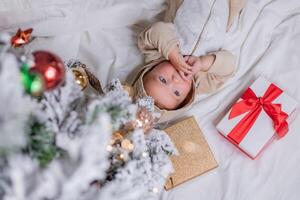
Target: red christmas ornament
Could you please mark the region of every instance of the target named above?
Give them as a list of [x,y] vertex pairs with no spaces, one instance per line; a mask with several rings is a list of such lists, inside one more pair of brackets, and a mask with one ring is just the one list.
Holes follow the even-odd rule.
[[45,51],[36,51],[33,53],[35,64],[30,70],[31,72],[35,72],[40,74],[42,77],[44,81],[44,85],[46,90],[54,89],[56,87],[61,83],[64,81],[65,73],[65,68],[63,63],[59,57],[52,53]]
[[17,33],[11,38],[11,45],[14,47],[19,47],[25,44],[29,43],[31,35],[31,34],[33,30],[32,28],[22,31],[21,29],[18,29]]

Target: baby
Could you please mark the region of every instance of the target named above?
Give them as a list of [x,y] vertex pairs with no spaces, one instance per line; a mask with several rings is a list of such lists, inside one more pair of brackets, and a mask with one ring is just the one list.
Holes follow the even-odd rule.
[[170,50],[169,57],[170,61],[165,61],[152,68],[149,72],[144,75],[143,81],[144,89],[148,95],[154,98],[156,104],[159,108],[169,110],[173,110],[181,107],[181,106],[191,90],[192,86],[192,77],[196,75],[200,71],[208,71],[215,59],[215,55],[201,56],[203,57],[188,56],[182,57],[178,50],[178,47],[174,47],[176,48]]
[[139,98],[145,96],[151,96],[154,100],[156,110],[161,113],[161,117],[157,123],[165,122],[190,109],[196,94],[212,93],[222,86],[228,78],[234,74],[235,68],[235,57],[229,51],[223,50],[212,52],[202,56],[184,56],[180,53],[179,42],[173,23],[162,22],[158,22],[147,28],[140,34],[138,41],[139,48],[145,56],[145,65],[128,81],[132,84],[135,98]]

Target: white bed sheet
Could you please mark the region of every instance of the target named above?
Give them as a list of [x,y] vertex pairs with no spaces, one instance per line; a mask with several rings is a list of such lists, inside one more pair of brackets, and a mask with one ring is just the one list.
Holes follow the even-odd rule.
[[[195,115],[214,154],[219,164],[218,168],[191,180],[170,191],[161,193],[160,200],[180,200],[184,199],[193,200],[251,200],[296,200],[300,199],[300,147],[300,116],[290,126],[290,131],[284,138],[271,144],[255,161],[251,160],[216,132],[215,125],[242,91],[255,78],[262,75],[280,86],[290,95],[300,101],[300,0],[249,0],[248,4],[237,20],[228,34],[225,48],[234,52],[238,57],[238,70],[236,76],[229,81],[221,91],[209,96],[199,96],[199,103],[185,115]],[[0,24],[0,30],[14,30],[18,27],[34,27],[36,36],[43,36],[31,43],[28,49],[45,49],[54,51],[64,59],[78,58],[92,68],[103,84],[116,77],[123,80],[130,71],[142,63],[142,58],[136,47],[136,33],[129,25],[141,20],[150,20],[164,8],[163,0],[143,1],[123,1],[119,0],[101,1],[93,5],[91,0],[88,7],[79,0],[77,4],[63,4],[59,1],[49,1],[47,6],[34,7],[37,3],[46,1],[29,0],[25,1],[15,0],[1,0],[0,5]],[[30,6],[34,8],[35,12],[31,10],[30,15],[24,15]],[[125,9],[125,13],[120,13],[117,9]],[[78,11],[87,14],[78,16]]]
[[300,120],[298,116],[291,125],[289,133],[282,139],[273,143],[254,161],[250,159],[217,133],[215,125],[228,109],[231,104],[236,100],[238,95],[258,76],[262,75],[280,86],[289,94],[300,101],[300,61],[299,57],[300,53],[299,47],[300,43],[300,1],[256,1],[250,0],[228,36],[225,48],[234,51],[239,56],[237,74],[227,85],[223,90],[199,102],[190,113],[195,114],[207,140],[219,164],[218,168],[163,194],[161,199],[165,200],[169,199],[178,200],[186,199],[193,200],[205,199],[228,200],[295,200],[300,199],[300,192],[299,188],[300,180],[300,152],[299,148],[300,134]]

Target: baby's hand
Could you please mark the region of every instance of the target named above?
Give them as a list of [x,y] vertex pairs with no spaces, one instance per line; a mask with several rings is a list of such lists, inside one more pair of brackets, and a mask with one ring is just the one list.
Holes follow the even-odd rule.
[[179,73],[181,77],[185,80],[189,79],[188,78],[192,73],[192,66],[189,65],[183,57],[179,51],[179,49],[178,47],[174,47],[170,52],[168,56],[171,63],[174,67]]
[[198,57],[194,56],[185,56],[184,58],[189,65],[192,66],[192,73],[188,75],[188,78],[190,78],[198,72],[201,71],[208,71],[211,66],[214,62],[215,58],[215,55],[207,55]]

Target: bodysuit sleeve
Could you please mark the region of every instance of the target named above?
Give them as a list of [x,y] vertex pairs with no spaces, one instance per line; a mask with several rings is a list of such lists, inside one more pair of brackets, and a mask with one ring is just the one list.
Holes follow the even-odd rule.
[[164,58],[168,60],[168,56],[169,52],[174,46],[179,45],[179,42],[177,38],[175,33],[174,26],[172,23],[161,22],[157,22],[147,28],[139,35],[138,42],[138,46],[141,52],[144,54],[145,58],[145,62],[148,63],[154,60],[161,59],[159,58]]
[[235,58],[229,51],[224,50],[220,50],[220,51],[209,53],[215,55],[215,60],[211,67],[206,71],[199,71],[195,76],[194,74],[194,78],[196,89],[196,93],[199,94],[207,93],[211,93],[215,91],[223,85],[226,81],[227,80],[234,75],[236,63]]

